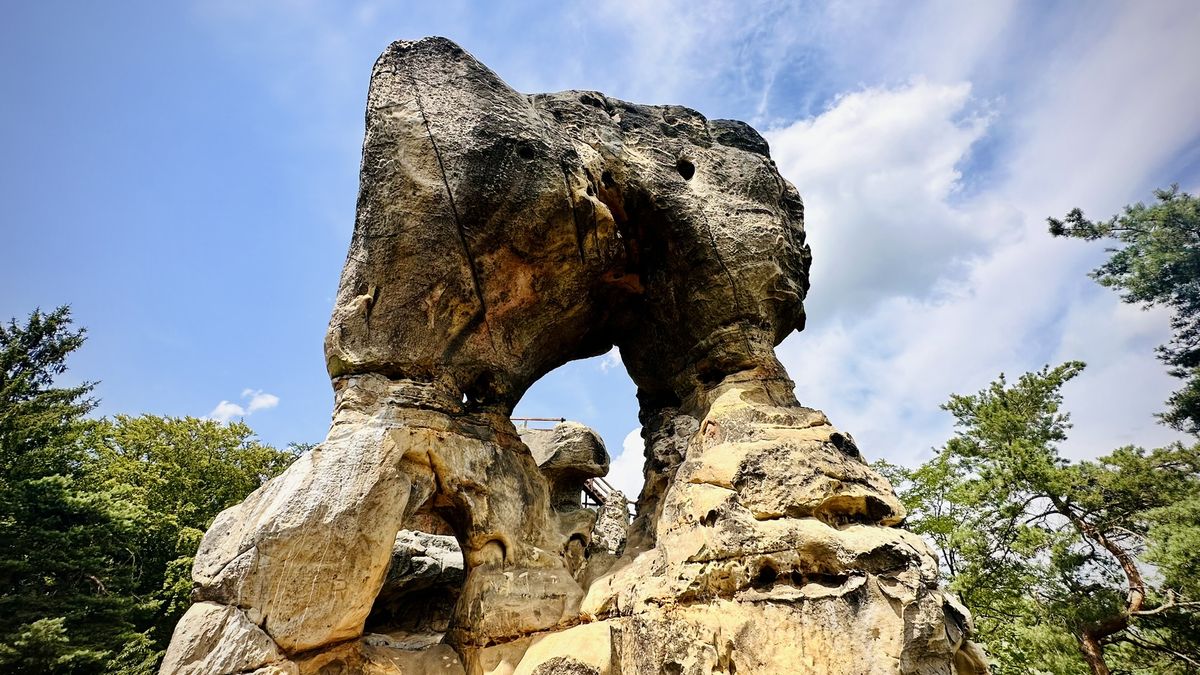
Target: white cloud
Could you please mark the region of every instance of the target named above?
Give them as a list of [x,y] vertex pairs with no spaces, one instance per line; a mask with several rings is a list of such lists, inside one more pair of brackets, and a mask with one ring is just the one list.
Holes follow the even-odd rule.
[[245,388],[240,396],[245,400],[245,405],[222,400],[205,418],[225,423],[235,418],[245,418],[258,411],[276,407],[280,400],[278,396],[255,389]]
[[242,393],[242,397],[250,399],[247,405],[247,414],[262,410],[273,408],[277,406],[279,402],[279,398],[272,394],[263,392],[262,390],[253,390],[246,388]]
[[1107,216],[1129,201],[1150,198],[1149,190],[1157,186],[1153,175],[1196,138],[1200,122],[1195,113],[1200,94],[1200,70],[1193,65],[1200,61],[1200,12],[1194,2],[1161,3],[1150,6],[1118,3],[1103,33],[1075,37],[1061,58],[1039,63],[1040,76],[1028,85],[1036,106],[1022,112],[1025,139],[1015,151],[1011,162],[1016,169],[1008,186],[1012,193],[1054,214],[1078,205],[1097,216]]
[[243,417],[247,415],[246,411],[242,406],[223,399],[206,417],[219,422],[226,423],[236,417]]
[[634,428],[623,439],[621,453],[611,461],[609,474],[605,479],[623,492],[630,499],[636,499],[640,492],[644,482],[643,473],[644,455],[640,428]]
[[[842,59],[854,59],[854,70],[869,68],[882,77],[907,77],[915,73],[943,81],[956,81],[966,78],[979,69],[980,64],[1004,52],[1006,38],[1020,7],[1016,0],[991,0],[987,2],[965,3],[932,1],[903,3],[903,10],[894,22],[878,20],[878,8],[866,4],[846,3],[856,10],[843,23],[844,31],[859,40],[857,46],[871,45],[877,48],[869,51],[852,48],[840,51]],[[863,59],[863,54],[870,55],[870,60]]]
[[1200,29],[1200,13],[1192,12],[1170,27],[1160,12],[1137,12],[1131,7],[1100,34],[1075,36],[1079,45],[1057,61],[1045,61],[1028,85],[1030,108],[1007,111],[1008,138],[994,182],[967,196],[960,189],[958,172],[995,117],[970,113],[976,105],[966,84],[916,81],[902,87],[865,89],[840,97],[827,112],[768,134],[779,166],[805,197],[807,226],[815,254],[809,330],[784,342],[779,355],[794,376],[801,401],[828,410],[835,423],[855,434],[868,457],[914,463],[950,436],[952,420],[938,408],[951,392],[974,393],[1003,371],[1011,375],[1070,359],[1086,359],[1090,367],[1064,390],[1076,426],[1063,451],[1073,457],[1097,456],[1125,443],[1157,445],[1177,437],[1152,417],[1176,384],[1153,357],[1153,346],[1167,339],[1166,316],[1122,305],[1114,292],[1098,287],[1086,274],[1102,257],[1101,246],[1053,239],[1045,231],[1045,218],[1079,204],[1095,216],[1106,216],[1127,201],[1147,198],[1161,168],[1200,131],[1200,121],[1185,111],[1194,108],[1200,77],[1175,50],[1200,54],[1188,35]]
[[599,369],[603,372],[607,372],[615,368],[621,367],[623,363],[619,349],[614,347],[600,357],[598,365]]
[[918,81],[903,87],[866,89],[841,96],[825,114],[766,133],[781,171],[800,188],[805,200],[809,240],[817,254],[813,264],[814,295],[809,311],[819,318],[841,311],[859,312],[879,300],[897,295],[922,296],[993,241],[1013,228],[1012,216],[996,205],[985,202],[963,206],[952,203],[961,177],[957,167],[987,130],[988,116],[973,109],[968,83],[940,84]]

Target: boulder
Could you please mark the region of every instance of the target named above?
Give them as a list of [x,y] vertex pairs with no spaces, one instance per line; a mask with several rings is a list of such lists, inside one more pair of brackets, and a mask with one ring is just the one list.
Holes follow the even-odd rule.
[[521,440],[530,450],[541,472],[550,484],[552,508],[559,511],[569,511],[581,508],[581,492],[587,479],[607,476],[610,460],[604,442],[596,432],[581,423],[565,421],[550,429],[522,428],[519,433]]

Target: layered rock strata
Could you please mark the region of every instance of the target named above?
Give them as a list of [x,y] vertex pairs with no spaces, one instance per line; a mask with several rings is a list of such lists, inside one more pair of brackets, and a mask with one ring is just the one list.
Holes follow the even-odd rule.
[[[799,194],[778,172],[760,135],[742,122],[708,119],[687,107],[635,105],[592,92],[521,95],[459,47],[442,38],[392,44],[375,64],[369,91],[357,220],[325,345],[336,401],[329,437],[280,476],[217,518],[200,547],[193,572],[198,602],[179,623],[162,670],[169,673],[590,673],[610,675],[742,673],[969,673],[983,670],[964,612],[939,590],[934,558],[918,538],[896,527],[905,516],[888,483],[867,466],[850,436],[836,430],[820,412],[799,405],[773,347],[803,324],[810,261]],[[646,446],[646,484],[619,556],[593,544],[596,515],[568,497],[582,475],[576,468],[544,476],[509,416],[532,382],[570,360],[602,354],[615,345],[636,385]],[[385,585],[398,531],[414,523],[427,532],[453,535],[464,553],[464,580],[439,642],[424,645],[364,631]],[[408,621],[420,626],[426,606],[414,601]]]

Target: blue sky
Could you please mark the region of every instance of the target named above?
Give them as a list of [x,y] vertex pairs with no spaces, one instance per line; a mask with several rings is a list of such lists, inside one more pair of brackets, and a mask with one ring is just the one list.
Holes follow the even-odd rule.
[[[1151,416],[1174,386],[1151,353],[1167,337],[1166,316],[1122,305],[1085,275],[1103,256],[1102,247],[1049,239],[1043,220],[1077,205],[1100,217],[1173,181],[1193,191],[1200,183],[1200,6],[1193,2],[788,3],[765,1],[470,3],[259,1],[70,3],[49,1],[5,4],[0,32],[0,317],[71,303],[91,338],[72,363],[71,378],[100,380],[101,412],[207,416],[239,412],[270,443],[320,440],[332,403],[320,346],[353,222],[364,98],[371,62],[390,40],[440,34],[458,41],[519,90],[599,89],[630,101],[685,104],[711,116],[749,120],[767,135],[780,168],[804,195],[815,258],[809,327],[779,348],[804,403],[826,410],[873,457],[916,463],[948,436],[950,420],[936,407],[952,392],[975,391],[1001,371],[1015,373],[1074,357],[1089,361],[1090,369],[1066,390],[1077,427],[1065,450],[1073,456],[1097,455],[1123,443],[1157,444],[1173,438]],[[614,455],[616,480],[635,492],[641,448],[622,455],[637,424],[633,389],[614,355],[566,366],[534,386],[518,414],[577,418],[600,429]]]

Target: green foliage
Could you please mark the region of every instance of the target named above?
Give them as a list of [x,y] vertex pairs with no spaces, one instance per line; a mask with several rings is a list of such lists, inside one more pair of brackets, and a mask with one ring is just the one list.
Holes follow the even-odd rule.
[[1118,246],[1108,249],[1111,256],[1091,274],[1100,284],[1119,290],[1124,302],[1167,307],[1172,311],[1171,326],[1174,332],[1172,341],[1158,348],[1159,357],[1170,366],[1172,375],[1185,381],[1185,385],[1168,400],[1164,421],[1181,430],[1200,435],[1200,198],[1173,188],[1155,191],[1156,203],[1148,206],[1141,203],[1126,206],[1121,214],[1102,222],[1088,221],[1079,208],[1074,209],[1062,220],[1048,218],[1050,234],[1089,240],[1107,239],[1117,242]]
[[70,331],[70,312],[64,307],[47,314],[36,310],[22,326],[13,321],[0,329],[0,645],[0,669],[22,672],[81,672],[93,667],[135,631],[129,616],[137,611],[138,600],[120,592],[130,581],[127,563],[131,556],[136,514],[118,494],[85,488],[83,469],[89,456],[82,442],[90,425],[83,416],[94,407],[90,383],[66,388],[53,387],[54,379],[65,371],[65,357],[84,342],[83,331]]
[[24,626],[0,645],[0,663],[15,672],[31,674],[52,673],[77,673],[96,672],[105,662],[106,652],[72,646],[67,636],[64,619],[60,617],[51,619],[40,619]]
[[83,344],[84,330],[70,331],[70,308],[62,307],[48,314],[35,309],[24,326],[11,319],[8,326],[0,325],[0,480],[15,481],[55,474],[69,474],[79,468],[83,453],[76,441],[83,430],[80,419],[95,407],[95,401],[88,396],[94,386],[89,382],[74,387],[56,388],[52,386],[54,379],[66,371],[65,357]]
[[[1073,362],[1023,375],[1013,384],[1003,376],[976,395],[953,395],[944,407],[955,416],[956,434],[932,460],[913,470],[884,465],[911,514],[907,526],[928,538],[939,551],[950,587],[974,613],[980,633],[999,674],[1107,672],[1104,660],[1130,673],[1184,673],[1200,660],[1200,623],[1195,612],[1200,552],[1200,447],[1171,446],[1152,450],[1126,446],[1096,460],[1070,462],[1056,450],[1071,426],[1062,406],[1061,387],[1083,369],[1082,363]],[[1099,663],[1086,660],[1080,647],[1090,640],[1104,653]]]
[[210,420],[150,416],[131,417],[120,415],[93,425],[86,442],[93,456],[87,470],[95,484],[110,490],[121,490],[140,512],[136,560],[131,562],[138,580],[132,591],[154,608],[150,637],[159,648],[164,648],[175,624],[190,603],[190,570],[193,556],[204,532],[219,512],[233,505],[288,466],[296,455],[261,444],[253,438],[253,431],[243,423],[224,424]]
[[189,603],[191,561],[203,533],[215,516],[285,468],[296,455],[258,443],[247,425],[186,418],[116,416],[114,420],[89,420],[84,416],[94,408],[91,383],[63,388],[54,386],[56,378],[64,373],[66,357],[83,343],[83,330],[72,331],[67,307],[48,314],[35,311],[23,325],[0,326],[0,672],[153,674],[175,624]]
[[1185,597],[1200,598],[1200,495],[1193,493],[1175,503],[1147,512],[1151,545],[1146,558],[1155,564],[1163,576],[1165,584],[1179,590]]
[[[1147,563],[1152,565],[1161,578],[1160,587],[1176,594],[1179,602],[1200,601],[1200,495],[1194,491],[1174,503],[1147,511],[1148,532],[1147,537],[1148,548],[1144,557]],[[1151,643],[1172,643],[1177,650],[1192,654],[1200,653],[1200,621],[1193,613],[1165,612],[1144,617],[1135,632],[1147,634],[1143,641]],[[1165,669],[1160,667],[1161,672],[1177,672]]]

